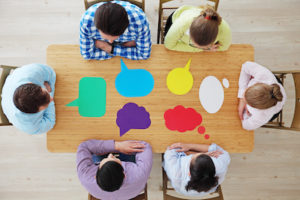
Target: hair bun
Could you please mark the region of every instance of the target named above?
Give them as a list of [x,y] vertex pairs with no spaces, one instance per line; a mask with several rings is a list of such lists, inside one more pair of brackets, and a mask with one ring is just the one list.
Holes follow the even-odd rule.
[[208,20],[216,21],[218,24],[219,26],[221,23],[222,19],[216,11],[210,6],[206,6],[202,12],[201,13],[204,18]]
[[271,87],[272,85],[272,89],[271,94],[273,99],[274,98],[278,101],[282,101],[283,97],[282,92],[281,94],[280,88],[278,84],[272,84]]

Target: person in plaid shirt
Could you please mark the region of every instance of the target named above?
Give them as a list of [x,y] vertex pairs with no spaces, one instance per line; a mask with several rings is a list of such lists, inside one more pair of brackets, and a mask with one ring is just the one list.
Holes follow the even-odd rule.
[[149,58],[151,50],[151,37],[148,20],[147,19],[144,12],[138,7],[128,2],[122,1],[113,1],[111,2],[99,3],[92,6],[83,14],[80,24],[80,51],[84,59],[91,59],[102,60],[109,59],[115,56],[119,56],[134,60],[141,60]]

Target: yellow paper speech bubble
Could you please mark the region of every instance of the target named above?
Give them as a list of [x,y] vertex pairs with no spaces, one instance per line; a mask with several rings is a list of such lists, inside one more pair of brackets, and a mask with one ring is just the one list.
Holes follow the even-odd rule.
[[191,61],[191,59],[189,59],[189,60],[184,68],[176,68],[174,69],[170,72],[169,73],[167,77],[167,86],[169,90],[173,93],[177,95],[183,95],[189,92],[191,89],[193,85],[193,77],[189,70]]

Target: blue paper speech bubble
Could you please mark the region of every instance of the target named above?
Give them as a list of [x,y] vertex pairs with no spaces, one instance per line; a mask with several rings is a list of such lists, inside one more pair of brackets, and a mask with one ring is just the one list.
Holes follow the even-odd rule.
[[122,96],[129,97],[142,97],[147,95],[153,90],[154,84],[154,79],[152,75],[149,71],[142,69],[128,69],[122,59],[121,60],[121,71],[117,76],[115,80],[115,86],[117,90]]

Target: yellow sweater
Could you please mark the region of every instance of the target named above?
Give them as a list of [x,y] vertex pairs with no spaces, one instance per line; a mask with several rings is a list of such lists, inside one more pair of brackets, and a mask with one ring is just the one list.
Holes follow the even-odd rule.
[[[171,50],[181,51],[188,52],[199,52],[204,50],[196,48],[189,45],[190,40],[189,29],[195,17],[199,16],[203,8],[192,6],[182,6],[175,11],[172,17],[172,21],[173,23],[168,32],[165,38],[165,47]],[[220,47],[219,45],[218,51],[224,51],[228,49],[231,43],[231,31],[229,26],[226,21],[222,19],[222,21],[219,27],[218,34],[215,43],[219,41]]]

